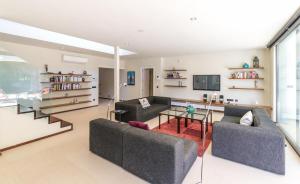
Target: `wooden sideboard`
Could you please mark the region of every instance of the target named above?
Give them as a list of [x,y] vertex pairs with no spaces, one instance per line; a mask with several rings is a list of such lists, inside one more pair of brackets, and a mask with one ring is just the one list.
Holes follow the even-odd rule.
[[[209,101],[205,102],[202,100],[189,99],[177,98],[172,98],[172,105],[179,106],[185,106],[187,102],[188,103],[192,104],[197,108],[207,108],[209,104]],[[262,105],[244,104],[231,104],[234,105],[244,106],[251,107],[264,108],[269,114],[270,115],[272,114],[272,110],[273,110],[271,106]],[[229,103],[212,102],[211,109],[215,111],[218,111],[223,112],[224,110],[224,106]]]

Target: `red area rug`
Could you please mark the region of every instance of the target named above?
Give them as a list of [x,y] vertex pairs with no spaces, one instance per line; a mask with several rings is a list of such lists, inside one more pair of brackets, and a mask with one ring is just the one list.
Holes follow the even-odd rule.
[[157,127],[151,130],[158,132],[178,137],[195,141],[198,145],[198,156],[200,156],[201,157],[209,145],[211,141],[212,133],[212,128],[211,123],[209,123],[208,130],[206,133],[206,139],[204,149],[202,145],[201,132],[201,126],[199,121],[193,121],[195,122],[188,121],[188,128],[184,127],[184,119],[181,119],[180,125],[182,126],[180,128],[181,132],[179,135],[177,132],[177,120],[175,119],[170,119],[170,123],[166,122],[161,124],[161,128],[160,129]]

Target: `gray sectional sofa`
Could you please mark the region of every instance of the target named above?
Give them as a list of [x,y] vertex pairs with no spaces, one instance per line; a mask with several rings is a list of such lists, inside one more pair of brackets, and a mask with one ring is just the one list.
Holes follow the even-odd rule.
[[[167,97],[149,96],[151,97],[147,97],[148,100],[151,106],[147,109],[143,109],[138,99],[136,99],[120,102],[115,103],[115,109],[118,110],[124,110],[129,111],[123,115],[122,116],[122,120],[123,122],[134,121],[142,121],[144,122],[158,116],[158,113],[171,108],[171,98]],[[117,115],[115,118],[120,121],[119,117]]]
[[197,155],[198,146],[195,142],[159,133],[144,130],[129,126],[128,124],[123,124],[114,122],[104,119],[97,119],[90,122],[90,151],[120,166],[139,177],[153,184],[179,184],[181,183],[196,159]]
[[[219,122],[214,122],[213,127],[212,154],[219,157],[244,164],[265,170],[283,175],[285,174],[285,138],[273,121],[270,118],[264,109],[237,106],[233,105],[226,105],[223,119]],[[254,122],[252,126],[239,125],[240,118],[248,111],[252,111],[254,118]]]

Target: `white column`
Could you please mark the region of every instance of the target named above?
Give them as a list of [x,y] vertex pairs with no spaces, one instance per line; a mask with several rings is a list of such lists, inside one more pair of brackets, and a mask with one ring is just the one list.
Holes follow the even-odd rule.
[[115,50],[114,57],[114,98],[115,102],[118,102],[120,98],[120,61],[119,48],[120,47],[116,46],[114,52]]

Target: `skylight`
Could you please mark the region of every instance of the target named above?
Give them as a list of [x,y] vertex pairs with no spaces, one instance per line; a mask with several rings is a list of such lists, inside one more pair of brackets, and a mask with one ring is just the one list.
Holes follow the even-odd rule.
[[17,56],[13,55],[9,53],[5,50],[1,48],[0,49],[0,62],[21,62],[25,63],[27,62],[23,59]]
[[[76,37],[63,34],[39,28],[34,27],[3,19],[0,18],[0,33],[10,34],[11,35],[34,39],[53,43],[58,44],[80,48],[109,54],[114,54],[114,47],[96,42]],[[122,56],[135,54],[135,53],[124,49],[120,49],[120,55]]]

